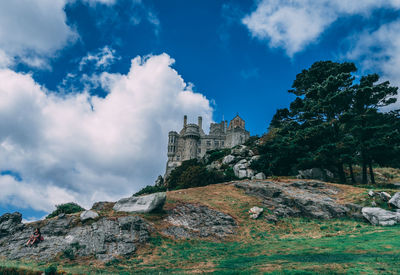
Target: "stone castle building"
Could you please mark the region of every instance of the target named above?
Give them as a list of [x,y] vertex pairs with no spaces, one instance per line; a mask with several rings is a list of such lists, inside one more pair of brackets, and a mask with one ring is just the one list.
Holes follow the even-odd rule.
[[182,130],[178,133],[174,131],[169,132],[168,138],[168,158],[165,177],[169,175],[169,174],[175,167],[180,166],[182,161],[203,157],[207,151],[216,149],[231,148],[237,145],[242,144],[249,139],[250,133],[245,128],[245,121],[237,115],[230,122],[228,127],[227,120],[224,120],[219,123],[211,123],[209,134],[205,134],[202,128],[202,117],[198,117],[198,124],[187,124],[187,117],[185,114]]

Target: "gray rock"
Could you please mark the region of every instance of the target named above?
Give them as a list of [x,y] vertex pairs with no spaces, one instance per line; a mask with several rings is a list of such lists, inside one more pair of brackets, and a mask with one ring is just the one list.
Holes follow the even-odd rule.
[[379,195],[383,201],[389,201],[391,199],[391,195],[386,192],[380,192]]
[[372,207],[376,207],[377,205],[375,201],[372,201],[371,204]]
[[224,157],[222,161],[223,164],[228,164],[232,163],[235,159],[236,158],[232,155],[228,155]]
[[366,207],[362,208],[362,215],[371,223],[371,224],[376,225],[388,226],[398,224],[400,221],[400,213],[389,211],[376,207]]
[[309,182],[299,181],[291,183],[279,182],[265,182],[237,182],[234,186],[245,190],[246,194],[253,195],[262,199],[264,208],[270,209],[276,217],[300,216],[325,219],[329,219],[346,216],[358,217],[360,213],[361,207],[338,204],[330,195],[337,194],[338,190],[336,187],[319,182]]
[[83,211],[80,215],[80,219],[81,221],[85,221],[91,219],[95,219],[99,217],[99,214],[97,212],[90,210],[85,210],[87,211]]
[[168,215],[165,221],[170,224],[163,232],[165,234],[177,238],[203,238],[207,237],[216,238],[222,238],[228,235],[233,234],[237,226],[236,222],[232,217],[228,215],[201,205],[186,204],[182,204],[177,206],[168,212]]
[[370,197],[374,197],[375,194],[373,190],[369,190],[368,194]]
[[[68,251],[69,255],[75,257],[94,255],[98,259],[104,261],[110,260],[115,256],[124,256],[134,253],[138,245],[147,242],[149,238],[149,226],[141,217],[133,216],[121,217],[117,219],[109,219],[103,218],[89,225],[77,226],[72,218],[67,216],[66,217],[42,221],[45,225],[40,229],[45,240],[32,247],[26,247],[25,244],[34,230],[33,226],[28,226],[22,230],[11,235],[0,239],[0,257],[4,257],[8,259],[15,259],[28,258],[42,260],[49,260]],[[59,228],[62,226],[63,230],[52,231],[52,229]]]
[[22,221],[22,217],[21,213],[17,212],[13,212],[15,213],[6,213],[0,217],[0,238],[4,236],[10,235],[16,231],[22,230],[24,226],[21,222]]
[[244,157],[248,153],[248,149],[247,146],[243,145],[240,145],[236,147],[231,150],[231,154],[236,156],[240,156]]
[[391,199],[389,201],[390,204],[397,208],[400,208],[400,192],[396,192],[398,193],[395,193]]
[[328,181],[333,179],[334,177],[333,173],[326,169],[316,168],[310,168],[312,169],[300,170],[297,172],[299,173],[297,177],[299,179],[314,179],[324,181]]
[[235,176],[241,179],[244,178],[249,177],[249,173],[250,174],[250,178],[254,173],[251,169],[248,169],[249,165],[249,164],[246,159],[243,159],[241,160],[233,166],[233,169]]
[[264,173],[263,172],[259,172],[261,173],[258,173],[250,179],[254,180],[252,179],[258,180],[262,180],[266,179],[266,177]]
[[253,219],[257,219],[262,213],[264,209],[256,206],[252,207],[249,211],[250,217]]
[[135,196],[119,200],[114,206],[113,209],[118,212],[142,213],[148,213],[154,210],[162,208],[165,202],[166,198],[166,192],[159,192],[148,195],[142,196]]

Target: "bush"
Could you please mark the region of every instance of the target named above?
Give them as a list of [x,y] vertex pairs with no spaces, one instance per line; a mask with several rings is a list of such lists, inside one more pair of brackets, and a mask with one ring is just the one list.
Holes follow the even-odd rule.
[[56,275],[57,273],[57,266],[53,265],[50,265],[50,266],[46,268],[44,274],[47,275]]
[[54,211],[46,217],[46,219],[58,216],[58,215],[63,213],[66,214],[70,214],[80,212],[86,210],[77,204],[72,202],[69,203],[61,204],[60,205],[56,205],[56,210]]
[[208,156],[209,155],[207,163],[209,164],[216,160],[220,159],[229,154],[230,150],[228,149],[224,149],[220,150],[212,150],[207,152]]
[[167,189],[163,186],[152,186],[148,185],[136,193],[132,195],[135,196],[137,196],[145,194],[150,194],[160,192],[165,192],[166,190]]
[[73,249],[71,247],[66,249],[63,252],[63,256],[68,259],[71,260],[73,260],[75,257]]
[[200,163],[195,159],[182,162],[182,165],[176,168],[172,171],[170,175],[167,179],[167,183],[168,188],[173,189],[179,189],[195,187],[208,185],[217,183],[225,181],[225,177],[222,173],[214,171],[208,171],[205,166]]

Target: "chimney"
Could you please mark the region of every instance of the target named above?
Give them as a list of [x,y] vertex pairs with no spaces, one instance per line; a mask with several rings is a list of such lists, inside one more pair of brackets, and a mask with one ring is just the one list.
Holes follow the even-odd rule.
[[200,115],[198,118],[198,123],[199,129],[202,129],[202,118]]
[[182,126],[186,127],[187,123],[187,115],[184,115],[184,125]]

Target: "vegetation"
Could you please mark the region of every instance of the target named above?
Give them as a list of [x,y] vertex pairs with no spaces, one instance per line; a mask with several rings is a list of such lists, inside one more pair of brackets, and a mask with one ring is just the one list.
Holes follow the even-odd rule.
[[56,210],[55,210],[47,216],[46,215],[46,219],[55,217],[61,214],[71,214],[79,212],[86,210],[74,202],[69,202],[71,203],[59,204],[61,205],[56,205]]
[[191,159],[193,160],[183,161],[181,166],[175,168],[167,179],[166,184],[167,188],[173,190],[187,188],[203,186],[218,183],[225,181],[224,174],[212,170],[212,171],[207,170],[206,166],[198,161],[197,159]]
[[263,156],[252,166],[269,175],[293,175],[300,169],[306,169],[315,167],[324,168],[335,172],[342,184],[346,182],[345,166],[349,168],[351,181],[355,183],[353,172],[353,166],[359,164],[362,168],[362,183],[367,184],[367,168],[369,169],[371,182],[374,183],[373,165],[385,165],[395,167],[400,167],[400,134],[400,111],[381,112],[381,107],[387,107],[396,102],[397,88],[390,86],[389,82],[378,83],[379,76],[375,74],[364,76],[357,81],[353,75],[357,70],[353,63],[337,63],[328,61],[314,63],[308,70],[304,70],[297,76],[289,93],[297,96],[288,109],[279,109],[274,116],[269,127],[269,132],[259,150]]
[[143,188],[139,191],[132,195],[134,196],[138,196],[146,194],[150,194],[160,192],[164,192],[166,191],[166,187],[162,186],[151,186],[149,185]]

